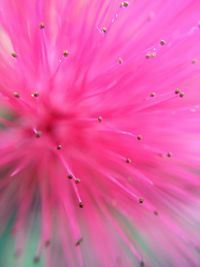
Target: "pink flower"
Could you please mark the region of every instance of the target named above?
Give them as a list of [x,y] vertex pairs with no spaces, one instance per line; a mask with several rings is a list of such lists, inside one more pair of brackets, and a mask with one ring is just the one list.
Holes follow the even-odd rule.
[[128,1],[108,0],[1,0],[0,7],[0,99],[1,103],[0,120],[0,168],[1,172],[0,187],[0,225],[2,230],[10,219],[14,217],[12,232],[17,255],[12,266],[23,266],[23,257],[26,253],[27,241],[32,242],[30,235],[35,224],[39,221],[40,229],[37,246],[32,257],[35,263],[44,258],[44,267],[136,267],[140,266],[157,267],[198,267],[200,260],[199,252],[200,238],[198,226],[199,222],[200,179],[199,175],[200,149],[200,66],[198,62],[200,58],[199,0],[132,0]]

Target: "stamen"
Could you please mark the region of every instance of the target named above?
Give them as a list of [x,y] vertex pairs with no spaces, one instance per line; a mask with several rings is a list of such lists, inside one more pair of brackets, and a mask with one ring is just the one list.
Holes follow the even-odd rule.
[[172,153],[171,152],[167,152],[166,156],[169,158],[171,158],[172,157]]
[[180,98],[184,97],[185,94],[178,88],[175,90],[175,94],[178,95],[180,96],[178,97],[182,97]]
[[82,202],[79,202],[79,207],[81,208],[85,207],[84,206]]
[[64,50],[63,55],[65,57],[67,57],[69,55],[69,51],[68,50]]
[[67,172],[68,173],[67,177],[69,178],[67,179],[73,179],[74,177],[73,173],[72,172],[65,159],[63,155],[61,154],[59,154],[59,157],[63,165],[63,166]]
[[17,58],[17,54],[14,52],[11,53],[12,57]]
[[120,56],[118,59],[118,63],[121,64],[123,63],[123,60]]
[[160,39],[160,45],[163,46],[166,44],[166,41],[162,39],[161,41]]
[[145,203],[144,202],[144,198],[139,198],[138,202],[141,204]]
[[107,28],[105,27],[103,27],[102,30],[103,33],[107,33]]
[[45,26],[44,22],[41,22],[40,25],[40,29],[44,29],[45,27]]
[[42,132],[36,129],[33,129],[33,131],[35,135],[36,138],[40,138],[42,134]]
[[75,183],[76,184],[72,183],[73,188],[79,203],[79,207],[82,208],[84,207],[82,206],[84,206],[80,196],[79,191],[77,187],[77,182],[76,182],[77,180],[79,184],[80,179],[79,181],[79,178],[74,178],[76,177],[72,174],[74,173],[70,170],[70,168],[67,163],[64,157],[62,156],[64,155],[59,155],[61,161],[68,174],[68,178],[70,179],[74,179],[73,178],[75,179]]
[[150,95],[150,97],[155,97],[156,95],[156,93],[155,92],[151,92]]
[[62,145],[60,144],[58,145],[57,146],[57,150],[61,150],[62,149]]
[[110,175],[106,175],[106,177],[110,180],[116,185],[123,191],[127,193],[130,197],[134,199],[138,199],[138,197],[131,191],[123,185],[115,178]]
[[127,1],[123,1],[120,5],[120,7],[128,7],[129,6],[129,2]]
[[198,59],[194,58],[193,60],[192,58],[192,64],[197,64],[198,63]]
[[100,122],[101,123],[103,119],[102,116],[98,116],[98,122]]
[[156,52],[152,52],[150,53],[146,53],[145,58],[148,59],[155,58],[156,56]]
[[73,183],[72,185],[77,198],[79,203],[79,207],[82,208],[84,207],[84,205],[82,201],[80,196],[79,191],[76,184]]
[[78,184],[80,183],[80,179],[79,178],[75,178],[75,183]]
[[98,131],[106,132],[110,132],[115,134],[119,134],[127,136],[130,136],[135,138],[136,136],[137,135],[133,133],[128,131],[125,131],[117,129],[101,129]]
[[126,163],[131,164],[132,162],[133,161],[129,158],[127,158],[126,161]]
[[175,91],[175,94],[180,94],[181,91],[178,87]]
[[39,97],[39,93],[36,91],[35,93],[34,91],[31,95],[31,96],[36,98]]
[[16,98],[19,98],[20,96],[19,92],[13,92],[13,96]]
[[20,102],[25,106],[30,109],[33,110],[33,107],[30,105],[29,104],[27,101],[22,98],[21,99],[20,93],[15,91],[14,93],[13,91],[13,95],[14,97],[19,99],[20,97]]
[[[175,98],[176,96],[170,92],[171,93],[169,93],[158,95],[157,96],[155,99],[155,101],[151,101],[153,102],[146,104],[148,105],[141,106],[140,108],[136,109],[137,112],[147,109],[152,108],[150,107],[155,107],[157,105],[161,105],[159,104],[164,103],[171,100]],[[180,96],[180,90],[178,87],[174,92],[175,94]],[[146,99],[148,99],[147,97]]]
[[83,238],[81,236],[80,240],[79,238],[75,244],[75,246],[78,246],[83,242]]
[[155,216],[158,216],[159,214],[157,210],[155,210],[154,213]]
[[67,178],[68,176],[68,179],[73,179],[73,176],[70,174],[68,174]]
[[137,140],[140,141],[143,139],[142,135],[137,135]]

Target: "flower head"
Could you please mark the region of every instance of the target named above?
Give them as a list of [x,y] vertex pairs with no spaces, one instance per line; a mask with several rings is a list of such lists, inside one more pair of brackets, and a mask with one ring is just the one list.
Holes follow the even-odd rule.
[[36,265],[43,259],[46,267],[64,266],[77,267],[88,266],[110,267],[117,266],[180,267],[198,266],[200,260],[198,255],[200,240],[197,227],[199,220],[197,212],[200,192],[199,167],[200,147],[200,118],[199,63],[200,55],[199,40],[200,36],[199,21],[200,2],[196,0],[173,1],[145,0],[116,1],[112,0],[21,0],[15,1],[1,0],[0,9],[0,138],[0,197],[1,229],[12,218],[12,233],[14,237],[16,254],[15,265],[23,266],[23,257],[26,253],[26,243],[35,223],[40,222],[39,238],[32,259]]

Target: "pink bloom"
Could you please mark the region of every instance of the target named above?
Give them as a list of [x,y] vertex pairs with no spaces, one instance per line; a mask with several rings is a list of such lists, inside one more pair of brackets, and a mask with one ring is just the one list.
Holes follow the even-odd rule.
[[141,266],[156,267],[197,267],[200,263],[199,249],[200,239],[198,226],[199,220],[200,181],[199,177],[200,139],[200,66],[198,62],[200,58],[199,0],[133,0],[127,1],[109,0],[0,0],[0,98],[1,104],[0,127],[0,225],[2,231],[13,215],[12,239],[15,243],[16,257],[12,266],[24,266],[23,257],[26,253],[27,241],[32,242],[30,235],[39,219],[40,226],[39,239],[32,257],[35,263],[44,259],[44,267],[137,267]]

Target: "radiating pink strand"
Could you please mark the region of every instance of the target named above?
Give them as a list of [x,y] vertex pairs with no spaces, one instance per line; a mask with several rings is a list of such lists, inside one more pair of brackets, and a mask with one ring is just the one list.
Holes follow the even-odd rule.
[[14,50],[17,54],[17,57],[12,59],[15,60],[15,64],[17,69],[20,69],[20,74],[22,78],[23,76],[23,81],[26,81],[27,80],[25,76],[26,71],[25,71],[26,69],[24,68],[24,64],[19,64],[20,56],[17,49],[17,45],[19,45],[15,42],[18,41],[13,34],[15,34],[14,31],[10,30],[8,26],[7,27],[7,23],[3,20],[1,12],[2,13],[5,11],[1,10],[0,11],[0,23],[1,23],[3,27],[9,35],[10,40],[12,44],[12,46]]
[[27,186],[26,181],[24,181],[24,187],[20,190],[18,195],[21,202],[20,202],[21,204],[18,211],[16,220],[14,225],[14,229],[17,231],[20,230],[21,226],[23,229],[23,224],[25,223],[28,211],[29,211],[31,202],[32,194],[32,190],[34,189],[30,188],[27,190],[29,190],[28,193],[24,194],[24,190]]
[[51,196],[48,192],[48,190],[51,190],[52,181],[52,177],[50,174],[47,181],[47,179],[45,179],[45,177],[47,174],[48,167],[47,165],[48,163],[46,158],[44,158],[40,163],[40,168],[41,166],[42,170],[39,176],[40,182],[39,187],[41,199],[41,206],[42,212],[41,210],[42,216],[42,234],[41,238],[40,243],[43,244],[48,240],[50,240],[51,236],[51,213],[50,209],[51,205]]
[[160,104],[165,103],[172,100],[176,98],[180,98],[180,96],[179,95],[175,95],[175,92],[172,96],[171,94],[170,96],[160,100],[154,101],[152,101],[152,102],[148,104],[143,106],[143,107],[136,108],[134,111],[136,112],[140,112],[145,110],[149,108],[155,107],[155,106]]
[[[91,30],[89,35],[89,39],[82,44],[84,44],[81,50],[81,47],[80,49],[79,56],[79,60],[80,62],[83,61],[83,57],[84,57],[87,50],[88,46],[91,46],[91,38],[93,30],[93,27],[91,27]],[[73,90],[75,82],[76,82],[77,78],[78,76],[79,78],[82,68],[83,70],[81,63],[76,70],[73,76],[70,88]],[[88,16],[87,15],[88,10],[86,7],[85,11],[84,18],[81,29],[81,35],[85,30],[85,26],[86,28]],[[94,57],[90,57],[90,61],[87,61],[88,67],[86,70],[85,75],[86,75],[85,80],[87,76],[87,74],[86,73],[90,71],[89,70],[91,66],[93,61],[94,61],[95,55],[92,56]],[[92,25],[96,23],[97,17],[98,15],[99,17],[98,7],[97,10],[96,17],[94,14],[93,19],[93,20],[91,23]],[[94,53],[96,49],[98,43],[99,43],[97,39],[95,41],[95,46],[94,48],[90,47],[93,52]],[[93,3],[89,3],[89,7],[87,8],[92,8],[93,4],[95,4],[95,1],[91,2]],[[102,6],[102,1],[101,4]],[[85,67],[84,70],[85,72]]]
[[108,2],[108,4],[104,11],[105,12],[101,15],[103,16],[101,17],[99,22],[97,23],[102,26],[106,26],[107,28],[108,29],[109,29],[111,25],[114,21],[112,23],[112,19],[111,18],[110,24],[104,25],[103,24],[106,17],[106,15],[107,15],[112,12],[113,12],[116,6],[116,1],[117,3],[117,12],[119,12],[120,4],[118,6],[118,1],[114,0],[112,2]]
[[16,267],[18,267],[22,264],[22,260],[23,260],[21,256],[22,254],[23,256],[26,240],[25,232],[21,229],[20,233],[19,231],[15,238],[15,254],[16,260],[15,258]]
[[[103,12],[101,16],[101,18],[99,18],[98,24],[102,26],[103,22],[104,21],[107,14],[111,6],[111,4],[109,1]],[[100,28],[98,28],[101,33],[102,29]],[[113,1],[112,3],[114,3],[114,0]],[[99,10],[98,8],[97,10]],[[105,26],[104,24],[103,26]]]
[[[124,9],[118,1],[117,0],[118,7],[115,14],[113,18],[111,19],[110,24],[108,27],[109,30],[113,24],[114,23],[115,23],[121,14],[124,10],[122,9]],[[124,29],[124,25],[123,24],[122,31]],[[121,3],[123,2],[122,0]],[[119,31],[120,33],[120,28]]]
[[[58,60],[58,64],[55,70],[51,75],[50,79],[51,83],[55,78],[59,71],[65,60],[67,60],[67,57],[69,56],[64,56],[64,53]],[[50,88],[50,92],[53,88],[53,87],[52,85]]]
[[[91,93],[90,93],[83,98],[84,101],[84,98],[89,98],[94,97],[100,95],[102,95],[115,90],[119,90],[120,86],[124,86],[125,81],[127,84],[128,82],[128,78],[131,79],[133,79],[132,74],[130,77],[130,74],[126,72],[122,75],[121,73],[119,77],[116,77],[118,78],[111,82],[110,81],[110,77],[109,80],[108,86],[106,83],[103,87],[103,90],[97,90],[97,92]],[[103,76],[105,81],[105,76],[106,74],[110,76],[114,74],[111,72],[110,74],[110,70],[115,70],[115,68],[118,69],[118,65],[116,63],[116,66],[112,65],[111,64],[111,69],[104,71],[103,75],[97,76],[97,78],[93,81],[92,82],[95,86],[96,88],[96,84],[101,80],[101,76],[102,78]],[[117,75],[115,72],[115,76]]]
[[[71,205],[72,203],[65,199],[68,197],[66,196],[65,192],[62,192],[61,199],[62,197],[62,202],[64,206],[65,211],[67,215],[70,226],[71,226],[72,232],[74,239],[74,244],[81,236],[80,231],[80,227],[79,229],[78,224],[76,220],[73,219],[76,217],[74,211],[74,207]],[[68,215],[70,211],[70,216],[68,216]]]
[[20,106],[25,108],[30,111],[35,112],[35,108],[31,105],[30,105],[28,101],[26,101],[23,97],[19,96],[21,97],[15,99],[15,103],[16,101]]
[[[114,176],[109,174],[105,171],[101,170],[102,169],[100,165],[99,164],[95,164],[99,167],[99,173],[105,177],[106,177],[111,181],[123,191],[125,192],[132,198],[138,202],[141,196],[134,194],[131,190],[127,188],[118,180]],[[142,173],[141,173],[137,170],[136,169],[136,175],[139,175],[140,179],[141,177],[144,182],[145,180],[145,183],[150,185],[152,188],[153,182]],[[156,209],[149,201],[147,205],[146,201],[143,205],[145,208],[147,210],[152,213],[152,212],[156,210]],[[135,171],[134,167],[132,170],[134,170]],[[135,176],[135,173],[134,174]]]
[[120,225],[117,224],[117,220],[114,220],[112,216],[102,204],[100,207],[102,210],[104,215],[105,213],[107,217],[116,230],[119,235],[124,242],[131,251],[136,258],[137,258],[140,263],[142,259],[142,257],[138,250],[134,245],[132,241],[130,241],[128,237],[123,231]]
[[27,110],[32,110],[30,111],[35,112],[35,108],[31,105],[30,105],[28,101],[27,101],[22,97],[20,95],[20,97],[16,99],[20,105],[22,103],[23,106],[27,108],[29,109]]
[[[167,219],[166,216],[161,216],[161,219],[164,223],[164,225],[168,226],[171,230],[173,233],[175,235],[184,242],[188,244],[189,245],[191,245],[193,240],[189,239],[191,238],[188,239],[188,234],[187,236],[184,230],[183,232],[183,229],[177,224],[173,224],[173,227],[171,227],[171,222],[168,217]],[[182,242],[179,243],[182,244]]]
[[26,169],[25,168],[28,164],[28,159],[24,159],[26,160],[22,160],[15,170],[14,169],[10,175],[12,177],[18,174],[22,171],[24,170],[22,169]]
[[62,164],[67,172],[68,176],[69,175],[71,174],[74,178],[74,176],[71,169],[70,168],[66,161],[64,157],[60,152],[59,155],[58,155],[62,163]]
[[[128,168],[128,170],[131,174],[130,175],[138,176],[141,180],[140,182],[143,182],[146,186],[150,186],[149,189],[150,190],[156,190],[156,188],[154,186],[154,182],[138,169],[135,165],[130,169],[130,166],[127,165],[123,168],[126,169]],[[138,196],[131,192],[131,191],[121,184],[121,182],[112,176],[110,175],[108,175],[108,173],[104,171],[101,171],[101,174],[106,177],[107,177],[114,182],[115,182],[115,184],[119,186],[124,190],[124,189],[129,191],[129,193],[132,193],[134,197],[136,197],[138,201],[139,197],[139,194]],[[125,160],[126,158],[120,155],[110,151],[108,152],[113,156],[118,158],[121,160]],[[152,212],[153,211],[155,210],[155,207],[153,206],[149,203],[147,209]],[[98,164],[94,161],[96,168],[97,166],[100,171],[101,167],[100,164]],[[84,163],[87,164],[87,161]],[[92,159],[89,160],[92,161]],[[84,160],[83,158],[82,160]]]
[[[40,25],[38,25],[38,31],[40,31],[40,43],[42,50],[43,67],[47,72],[49,75],[50,73],[49,59],[48,55],[47,46],[46,32],[45,28],[49,26],[44,24],[44,28],[40,29]],[[42,18],[44,17],[44,2],[40,0],[38,0],[37,3],[37,10],[38,18]],[[43,23],[45,22],[41,19],[41,21],[37,23]]]
[[[64,156],[60,154],[59,156],[64,167],[67,171],[68,173],[68,175],[72,175],[73,180],[75,181],[76,179],[75,175],[74,175],[69,166],[64,158]],[[76,183],[72,183],[73,189],[78,200],[79,204],[83,203],[81,199],[79,191],[77,186]]]
[[[133,164],[131,170],[129,165],[129,172],[130,170],[130,172],[140,176],[141,180],[152,187],[153,185],[154,187],[154,182],[141,172],[137,167],[137,166],[134,165],[133,167]],[[124,161],[128,158],[126,157],[125,157],[117,153],[113,152],[109,152],[111,151],[107,152],[113,156],[111,157],[117,158]],[[127,166],[123,168],[127,168],[128,166],[126,165]]]
[[0,115],[0,122],[2,124],[6,126],[7,127],[15,127],[16,126],[16,122],[15,121],[11,121],[5,118],[6,117],[1,117],[2,116],[4,115]]
[[111,181],[113,182],[111,183],[113,183],[123,191],[126,193],[132,198],[137,201],[138,201],[139,197],[123,185],[115,178],[111,175],[106,173],[103,171],[100,172]]
[[83,202],[80,195],[77,185],[74,183],[72,183],[73,188],[76,196],[78,200],[79,205],[82,204],[83,204]]
[[[178,42],[180,42],[184,43],[191,35],[199,32],[198,26],[192,26],[188,31],[184,31],[184,32],[178,35],[174,35],[176,36],[172,38],[169,40],[171,41],[166,44],[165,49],[168,48],[170,48],[176,45],[177,45]],[[145,49],[141,54],[145,55],[148,52],[152,52],[154,49],[156,52],[156,53],[162,50],[164,48],[160,46],[159,43],[157,43]],[[138,56],[134,54],[136,53],[132,53],[132,55],[129,55],[129,60],[135,58],[133,57]],[[123,30],[126,25],[126,20],[123,25],[121,27],[121,31],[123,31]],[[124,44],[124,50],[126,49],[127,53],[128,51],[128,50]],[[132,36],[132,38],[135,38],[134,32],[131,36]],[[131,39],[130,39],[130,41],[134,41]],[[134,31],[135,33],[135,28]],[[120,29],[119,30],[120,32]]]
[[116,85],[116,81],[114,81],[114,82],[106,86],[105,86],[103,90],[101,90],[97,91],[99,90],[95,91],[97,92],[91,93],[82,97],[80,101],[82,102],[83,101],[88,99],[89,98],[95,97],[99,95],[101,95],[108,92],[108,91],[114,89],[112,88]]
[[49,59],[48,54],[47,47],[47,43],[45,29],[46,28],[40,30],[39,28],[40,31],[41,33],[42,51],[42,52],[44,63],[43,69],[45,65],[45,69],[47,70],[47,73],[50,73]]
[[97,129],[93,129],[98,131],[101,132],[108,132],[116,134],[124,135],[126,136],[135,137],[133,138],[137,137],[137,135],[133,133],[128,131],[124,131],[119,129],[114,129],[110,128],[106,129],[107,128],[100,129],[102,128],[98,129],[100,128]]
[[[83,82],[82,86],[84,89],[84,81],[86,81],[88,73],[91,68],[92,63],[95,59],[95,57],[96,57],[98,53],[96,53],[97,46],[98,48],[100,44],[101,41],[102,43],[102,39],[99,39],[99,41],[97,40],[96,39],[95,46],[93,49],[93,51],[91,55],[90,56],[91,60],[87,62],[89,63],[87,64],[89,64],[87,68],[85,68],[85,74],[84,74],[82,82]],[[82,68],[82,66],[80,66],[77,70],[74,76],[74,81],[71,86],[72,89],[74,87],[74,83],[76,80],[76,79],[78,72],[80,76],[80,71]],[[83,47],[83,52],[80,54],[84,55],[87,47],[88,47],[88,43],[86,41],[85,47]],[[113,66],[114,68],[116,64],[113,64]],[[94,15],[95,20],[97,20],[97,19]],[[97,7],[97,11],[99,15],[98,9]],[[110,4],[109,2],[108,7]],[[107,12],[106,10],[105,12]]]
[[[70,218],[71,216],[68,210],[67,212],[67,216],[62,213],[58,213],[59,218],[60,217],[63,216],[64,218],[61,222],[61,224],[58,230],[58,234],[60,235],[61,243],[62,241],[63,250],[65,251],[64,255],[66,262],[70,266],[74,266],[74,259],[71,253],[70,252],[72,248],[72,252],[75,245],[68,242],[66,238],[65,239],[66,231],[66,225],[68,222],[67,223],[67,218]],[[79,258],[79,256],[80,252],[78,250],[77,252],[78,255],[77,255],[81,263],[81,258]],[[63,212],[64,211],[60,209],[59,212]],[[71,231],[69,230],[71,229],[67,228],[68,231]],[[68,232],[69,235],[72,233]],[[79,265],[82,266],[84,265]],[[53,265],[52,267],[54,267]]]
[[[73,238],[75,238],[74,242],[75,244],[80,237],[81,239],[80,228],[78,226],[78,224],[76,220],[73,220],[73,218],[75,218],[74,210],[73,207],[69,208],[68,202],[64,198],[62,202],[64,206],[66,214],[69,214],[69,209],[70,211],[70,216],[68,216],[68,221],[71,227]],[[79,248],[77,248],[78,258],[80,266],[82,266],[83,262],[83,260],[81,252]]]
[[154,182],[150,179],[140,170],[136,167],[131,170],[135,173],[133,174],[136,175],[141,179],[147,182],[151,187],[154,186]]
[[[22,106],[20,102],[19,101],[18,102],[19,98],[16,98],[12,95],[14,94],[9,92],[3,91],[5,92],[1,91],[0,94],[0,96],[2,99],[3,100],[6,102],[9,102],[7,103],[12,104],[12,108],[13,106],[14,110],[19,108],[17,107],[16,106],[16,102],[18,106]],[[16,92],[17,94],[19,93],[17,92]]]

